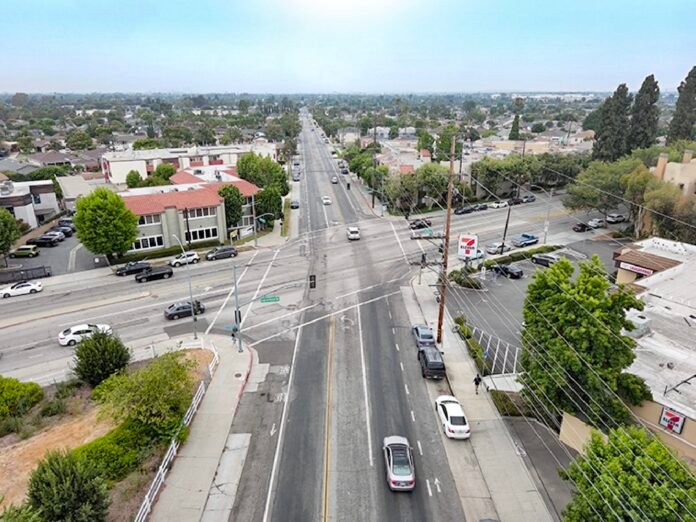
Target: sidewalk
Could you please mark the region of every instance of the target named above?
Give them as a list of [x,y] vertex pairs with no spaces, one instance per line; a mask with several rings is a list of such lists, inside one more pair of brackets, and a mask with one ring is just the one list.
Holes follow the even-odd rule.
[[[443,329],[443,341],[441,347],[447,367],[448,378],[453,394],[460,400],[473,432],[468,443],[473,450],[477,464],[497,513],[497,518],[502,522],[523,521],[536,522],[549,521],[553,519],[508,430],[491,399],[485,391],[475,394],[473,380],[477,371],[464,343],[452,330],[454,324],[450,315],[446,314]],[[407,306],[411,322],[420,322],[425,318],[426,324],[437,325],[438,305],[434,298],[431,285],[436,283],[436,274],[423,274],[422,285],[412,282],[412,288],[401,289],[406,300],[409,293],[416,298],[417,310]],[[468,520],[471,513],[473,520],[492,517],[485,502],[471,505],[470,500],[473,478],[470,473],[459,472],[470,463],[458,462],[453,450],[454,459],[450,458],[450,464]],[[449,458],[453,445],[446,444]]]
[[250,438],[250,434],[230,434],[230,429],[238,404],[254,365],[258,366],[258,358],[255,351],[247,349],[241,354],[228,337],[217,335],[208,335],[204,341],[207,345],[214,344],[220,356],[219,365],[195,416],[186,442],[182,445],[171,469],[167,476],[148,520],[166,522],[176,521],[188,522],[227,520],[231,511],[246,456]]
[[[269,233],[257,238],[258,248],[271,248],[283,245],[290,238],[281,236],[281,230],[282,228],[279,220],[275,220],[273,230]],[[246,244],[254,245],[253,240]],[[295,218],[298,216],[292,216]]]

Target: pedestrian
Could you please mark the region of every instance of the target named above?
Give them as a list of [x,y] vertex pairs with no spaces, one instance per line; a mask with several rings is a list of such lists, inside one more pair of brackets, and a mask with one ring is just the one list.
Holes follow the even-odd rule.
[[474,377],[475,391],[477,395],[478,393],[479,386],[482,380],[479,374],[477,372],[475,379]]

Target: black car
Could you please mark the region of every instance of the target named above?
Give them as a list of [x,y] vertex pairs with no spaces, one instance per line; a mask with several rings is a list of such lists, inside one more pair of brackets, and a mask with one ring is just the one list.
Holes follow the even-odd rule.
[[431,221],[426,219],[416,219],[409,224],[410,229],[415,230],[429,228],[431,225]]
[[488,206],[487,204],[476,204],[472,207],[474,211],[480,211],[487,210]]
[[426,346],[419,349],[418,354],[418,358],[421,368],[422,377],[434,379],[438,380],[443,379],[446,375],[446,368],[440,351],[436,347]]
[[149,262],[139,261],[137,262],[130,262],[118,268],[115,273],[118,276],[124,276],[138,274],[152,268]]
[[50,231],[59,232],[63,233],[66,238],[71,237],[74,233],[73,229],[69,227],[57,225],[58,226],[53,226],[50,230]]
[[235,257],[239,254],[235,246],[221,246],[213,249],[206,254],[206,259],[210,261],[211,260],[215,260],[227,258]]
[[573,224],[572,230],[576,232],[585,232],[593,229],[592,228],[592,227],[584,223],[578,223],[574,225]]
[[26,241],[26,244],[39,246],[40,247],[54,247],[58,244],[58,240],[54,238],[50,237],[38,236],[40,237],[33,238]]
[[139,283],[153,280],[162,279],[167,279],[173,276],[173,271],[171,267],[167,266],[160,267],[151,268],[140,273],[135,276],[135,281]]
[[347,168],[342,168],[341,170],[341,174],[347,175],[348,173],[349,175],[349,169]]
[[455,209],[454,214],[459,215],[467,214],[470,213],[474,212],[474,208],[471,206],[464,206],[466,207],[462,207]]
[[291,209],[299,209],[300,205],[299,201],[295,200],[292,200],[290,206]]
[[72,219],[68,218],[63,218],[58,221],[58,225],[62,227],[68,227],[75,231],[75,226]]
[[514,205],[518,205],[523,203],[523,200],[520,198],[512,198],[508,200],[508,205],[512,206]]
[[490,268],[492,271],[508,278],[515,279],[519,279],[523,277],[523,272],[520,268],[515,265],[509,264],[496,264]]
[[[164,314],[165,319],[174,320],[184,317],[188,317],[192,315],[192,309],[190,301],[176,303],[171,305],[165,309]],[[199,300],[194,300],[196,316],[205,312],[205,307]]]

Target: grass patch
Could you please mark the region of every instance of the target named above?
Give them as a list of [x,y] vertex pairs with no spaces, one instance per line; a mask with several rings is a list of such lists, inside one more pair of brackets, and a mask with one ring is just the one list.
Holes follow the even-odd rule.
[[282,222],[281,235],[283,237],[287,237],[289,232],[290,218],[291,214],[291,210],[290,208],[291,202],[290,198],[285,198],[283,205],[283,214],[284,218]]

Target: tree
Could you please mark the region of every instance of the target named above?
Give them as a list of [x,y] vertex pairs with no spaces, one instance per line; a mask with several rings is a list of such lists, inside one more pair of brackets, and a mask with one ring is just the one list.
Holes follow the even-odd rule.
[[170,183],[168,180],[164,179],[159,176],[155,175],[149,175],[145,180],[141,180],[138,186],[141,187],[149,187],[169,185]]
[[515,115],[509,135],[508,140],[520,140],[520,119],[519,114],[515,114]]
[[22,136],[17,139],[17,144],[20,150],[24,154],[31,154],[34,152],[33,139],[29,136]]
[[644,165],[640,165],[637,169],[630,173],[622,176],[621,183],[624,193],[624,198],[628,201],[632,203],[629,207],[629,221],[634,224],[634,235],[637,239],[643,237],[647,231],[644,231],[645,219],[645,194],[661,183]]
[[600,111],[600,120],[593,148],[593,159],[607,161],[615,161],[630,152],[628,146],[629,124],[629,114],[631,106],[631,97],[625,84],[620,84],[613,95],[605,100]]
[[694,132],[694,126],[696,123],[696,66],[694,66],[682,82],[678,88],[679,96],[676,104],[675,111],[669,126],[668,137],[668,143],[681,139],[688,140],[695,139]]
[[275,219],[281,215],[282,211],[282,198],[277,187],[271,186],[264,189],[255,196],[256,216],[259,217],[265,214],[271,214],[271,220]]
[[660,91],[658,84],[653,75],[649,75],[644,80],[639,91],[635,96],[631,113],[631,118],[628,139],[628,150],[629,152],[635,149],[649,147],[655,143],[658,132],[659,108],[657,105],[659,99]]
[[6,266],[8,266],[8,254],[14,243],[21,235],[20,229],[14,216],[7,210],[3,208],[0,208],[0,252],[4,257]]
[[164,147],[161,141],[157,139],[148,137],[149,138],[145,138],[139,139],[133,142],[133,150],[150,150]]
[[417,181],[419,190],[422,194],[431,198],[441,203],[446,201],[448,178],[448,168],[442,165],[435,163],[427,163],[416,170]]
[[250,106],[250,102],[249,101],[245,99],[240,99],[238,105],[239,111],[244,114],[248,112]]
[[46,522],[105,522],[110,501],[106,484],[99,476],[95,468],[86,459],[78,459],[73,453],[49,452],[32,473],[29,481],[27,495],[29,505],[41,513],[42,520]]
[[543,123],[539,122],[538,123],[534,123],[531,128],[531,132],[536,133],[541,133],[545,131],[547,126]]
[[394,125],[391,125],[389,129],[389,133],[388,135],[389,139],[394,139],[398,138],[399,134],[399,130],[398,126]]
[[579,272],[575,280],[573,266],[567,259],[563,259],[545,271],[536,273],[534,282],[529,285],[523,311],[525,326],[522,337],[523,352],[521,360],[524,371],[520,377],[524,396],[558,419],[563,411],[578,415],[594,426],[602,426],[608,417],[620,423],[628,422],[630,414],[624,403],[608,391],[614,392],[632,405],[651,397],[648,387],[637,377],[622,377],[624,371],[634,360],[635,341],[622,333],[623,329],[629,331],[634,327],[624,314],[629,308],[643,310],[643,303],[631,293],[625,291],[609,292],[611,286],[604,265],[595,254],[589,261],[580,264]]
[[194,362],[184,360],[182,352],[173,352],[161,356],[153,360],[145,367],[129,374],[120,373],[113,375],[101,383],[94,391],[94,396],[103,406],[105,412],[117,422],[136,422],[163,440],[167,440],[176,434],[183,416],[188,408],[192,396],[193,378],[191,371]]
[[243,134],[238,127],[232,127],[227,129],[223,135],[220,140],[221,145],[229,145],[234,143],[238,143],[242,142],[243,138]]
[[598,131],[601,121],[601,117],[602,105],[596,109],[590,112],[585,118],[582,125],[583,130],[593,130],[596,132]]
[[112,375],[126,368],[131,356],[130,350],[122,343],[120,339],[112,334],[98,332],[91,336],[81,341],[76,350],[73,370],[79,379],[94,387]]
[[128,209],[120,196],[109,189],[103,188],[97,188],[94,192],[78,199],[76,203],[77,212],[74,218],[77,236],[87,249],[92,253],[110,256],[114,254],[121,255],[130,249],[138,234],[138,224],[139,218]]
[[190,130],[184,127],[178,126],[167,126],[162,133],[162,139],[168,146],[175,147],[180,147],[186,144],[190,144],[193,140],[193,136]]
[[11,105],[18,107],[22,107],[26,106],[29,102],[29,97],[26,93],[16,92],[12,97],[10,101]]
[[66,146],[72,150],[83,150],[91,148],[93,143],[91,137],[85,132],[81,130],[74,130],[69,133],[66,137]]
[[242,155],[237,162],[237,171],[240,177],[262,188],[266,188],[272,185],[276,185],[282,196],[286,195],[289,191],[289,187],[287,181],[287,174],[281,166],[269,157],[263,157],[252,152],[252,153]]
[[562,474],[565,479],[572,480],[576,490],[572,500],[563,511],[563,520],[569,522],[584,522],[590,520],[616,520],[619,513],[619,520],[648,520],[668,522],[678,522],[686,519],[688,513],[696,513],[696,480],[686,467],[657,437],[638,427],[619,428],[609,431],[608,442],[595,431],[586,447],[584,455],[579,455]]
[[130,170],[126,176],[126,184],[128,188],[135,188],[139,187],[142,180],[140,173],[136,170]]
[[242,208],[245,202],[245,198],[241,193],[238,188],[232,185],[226,185],[219,189],[218,194],[224,199],[226,223],[227,228],[230,229],[238,224],[242,217]]
[[419,151],[424,149],[429,151],[432,156],[434,149],[434,137],[426,131],[422,130],[418,137],[418,143],[417,147]]
[[194,141],[198,145],[215,145],[216,143],[215,133],[211,128],[207,127],[202,127],[197,130]]
[[173,175],[177,172],[175,167],[168,163],[160,163],[154,171],[152,175],[168,181]]
[[442,131],[438,139],[437,144],[436,154],[438,161],[448,161],[450,158],[452,139],[456,139],[455,152],[455,158],[461,154],[463,144],[461,140],[456,140],[457,136],[457,129],[455,125],[447,125]]

